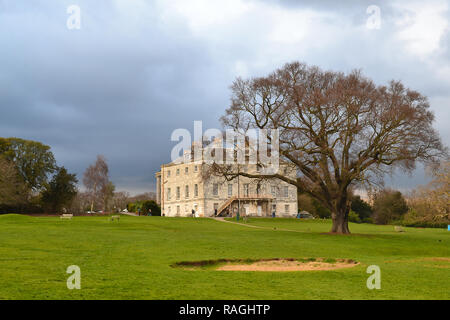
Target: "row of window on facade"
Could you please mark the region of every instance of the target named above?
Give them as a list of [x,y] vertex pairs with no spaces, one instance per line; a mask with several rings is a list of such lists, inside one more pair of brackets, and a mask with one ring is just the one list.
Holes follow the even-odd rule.
[[[189,173],[189,167],[185,167],[184,169],[185,175],[188,175]],[[179,176],[180,174],[180,168],[177,168],[176,171],[176,176]],[[261,166],[259,165],[256,166],[256,171],[259,172],[260,172],[261,168]],[[198,172],[198,165],[195,165],[194,168],[194,172]],[[167,173],[167,174],[168,179],[171,175],[171,170],[168,170]],[[283,171],[284,174],[287,174],[287,168],[284,168]],[[245,166],[244,169],[244,171],[247,171],[247,166]]]
[[[284,207],[285,214],[290,214],[290,206],[289,204],[285,204]],[[178,205],[176,207],[176,215],[180,215],[181,213],[181,207],[182,206]],[[192,208],[196,214],[198,211],[198,205],[196,204],[194,204]],[[191,210],[189,206],[187,205],[185,205],[185,213],[190,213]],[[277,212],[277,206],[278,205],[274,204],[272,206],[272,212]],[[171,208],[172,207],[168,206],[167,211],[168,215],[171,215]],[[218,208],[219,203],[214,203],[214,210],[217,210]]]
[[[250,184],[243,184],[243,196],[250,196]],[[213,184],[212,192],[213,196],[219,196],[219,186],[218,182]],[[271,185],[271,194],[273,197],[277,197],[279,193],[279,187]],[[281,196],[287,198],[289,197],[289,186],[283,186]],[[264,189],[259,183],[256,187],[256,195],[260,195],[264,194]],[[185,198],[190,198],[190,191],[189,184],[185,186],[184,194]],[[228,184],[228,188],[227,193],[228,197],[233,196],[233,184]],[[181,195],[181,187],[176,187],[176,199],[180,201]],[[194,184],[194,198],[198,197],[199,191],[198,184]],[[167,188],[167,200],[172,200],[171,188]]]
[[[181,213],[180,205],[177,205],[176,208],[176,215],[180,215]],[[198,206],[196,203],[192,208],[196,214],[198,211]],[[188,205],[185,205],[185,213],[190,213],[190,209],[191,210]],[[169,205],[167,208],[167,214],[170,215],[171,215],[171,208]]]
[[[186,175],[189,174],[189,167],[185,167],[185,171],[184,169]],[[176,175],[179,176],[180,174],[180,168],[177,168],[176,171]],[[194,168],[194,172],[198,172],[198,165],[195,165]],[[167,173],[167,177],[170,177],[171,175],[171,170],[168,170]]]

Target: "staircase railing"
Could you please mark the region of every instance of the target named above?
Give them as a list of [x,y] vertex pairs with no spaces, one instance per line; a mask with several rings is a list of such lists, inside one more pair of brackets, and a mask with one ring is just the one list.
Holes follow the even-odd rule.
[[237,196],[233,196],[228,199],[219,207],[218,212],[218,216],[235,200],[237,199]]
[[240,199],[241,200],[269,200],[273,199],[273,195],[246,195],[248,196],[243,196],[237,197],[239,196],[233,196],[226,200],[219,208],[216,215],[220,216],[226,208],[230,206],[233,202]]

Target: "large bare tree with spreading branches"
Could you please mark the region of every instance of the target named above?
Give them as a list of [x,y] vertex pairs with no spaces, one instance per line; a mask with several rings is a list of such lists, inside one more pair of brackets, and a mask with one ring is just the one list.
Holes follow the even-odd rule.
[[[265,176],[243,172],[237,174],[251,178],[277,178],[289,183],[318,200],[332,212],[332,233],[349,233],[348,218],[351,189],[376,182],[395,168],[401,168],[407,171],[413,170],[417,161],[429,162],[436,161],[445,151],[438,134],[432,127],[433,117],[426,97],[415,91],[408,89],[400,81],[392,81],[386,86],[377,85],[357,71],[346,74],[328,71],[296,62],[286,65],[267,76],[245,80],[238,77],[233,83],[231,105],[222,118],[224,126],[242,132],[252,129],[279,129],[279,159],[295,167],[298,173],[296,180],[279,172]],[[215,165],[216,169],[226,175],[237,175],[231,172]]]

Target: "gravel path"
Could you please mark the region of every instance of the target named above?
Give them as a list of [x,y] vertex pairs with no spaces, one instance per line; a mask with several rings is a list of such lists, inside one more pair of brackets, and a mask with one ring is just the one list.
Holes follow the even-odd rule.
[[252,228],[263,229],[267,230],[280,231],[295,232],[300,233],[304,233],[308,231],[306,231],[294,230],[281,228],[271,227],[267,227],[251,225],[243,223],[238,222],[228,221],[221,217],[215,217],[211,219],[218,221],[233,224],[247,227]]

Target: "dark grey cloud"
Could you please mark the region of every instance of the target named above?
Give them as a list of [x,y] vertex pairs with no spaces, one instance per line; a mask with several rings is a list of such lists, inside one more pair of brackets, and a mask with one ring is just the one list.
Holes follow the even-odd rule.
[[[81,4],[83,18],[85,12],[102,14],[103,22],[95,21],[84,23],[80,31],[68,31],[65,26],[67,4],[50,5],[42,0],[41,6],[30,7],[4,2],[2,17],[16,16],[14,20],[6,19],[2,24],[8,24],[8,33],[3,32],[0,36],[2,51],[1,60],[3,75],[0,79],[1,86],[0,103],[2,111],[0,122],[2,136],[18,136],[42,141],[52,146],[59,162],[77,172],[80,178],[85,167],[95,160],[96,154],[103,154],[108,158],[113,179],[129,182],[122,187],[137,189],[152,188],[153,174],[161,163],[169,160],[170,134],[174,128],[188,126],[194,120],[208,117],[204,112],[212,101],[203,82],[202,75],[211,63],[201,44],[192,39],[181,39],[150,23],[139,30],[138,36],[128,33],[115,23],[116,14],[106,6],[93,7],[88,1]],[[32,24],[26,21],[31,14]],[[210,122],[217,117],[212,114]]]
[[[333,1],[207,1],[203,0],[147,1],[106,0],[96,1],[24,1],[2,0],[0,4],[0,136],[15,136],[42,141],[51,146],[60,165],[64,165],[81,177],[84,170],[99,154],[104,154],[110,165],[112,179],[120,189],[128,189],[134,192],[150,190],[155,186],[153,176],[161,163],[170,161],[170,151],[174,144],[169,138],[175,128],[192,129],[194,120],[203,120],[205,128],[220,126],[218,120],[229,103],[229,86],[236,76],[248,77],[265,74],[291,60],[299,60],[328,69],[347,71],[357,68],[381,84],[392,79],[402,79],[407,85],[427,94],[438,117],[437,126],[445,141],[449,143],[448,114],[450,75],[444,71],[450,69],[449,28],[441,23],[441,16],[450,17],[443,1],[433,1],[422,6],[436,24],[427,29],[427,16],[417,16],[421,11],[420,3],[404,5],[400,2],[376,1],[382,11],[382,27],[378,31],[365,28],[366,10],[372,1],[349,1],[339,5]],[[66,29],[67,7],[72,4],[81,6],[81,30]],[[425,181],[416,174],[412,179],[400,174],[391,184],[405,187]]]

